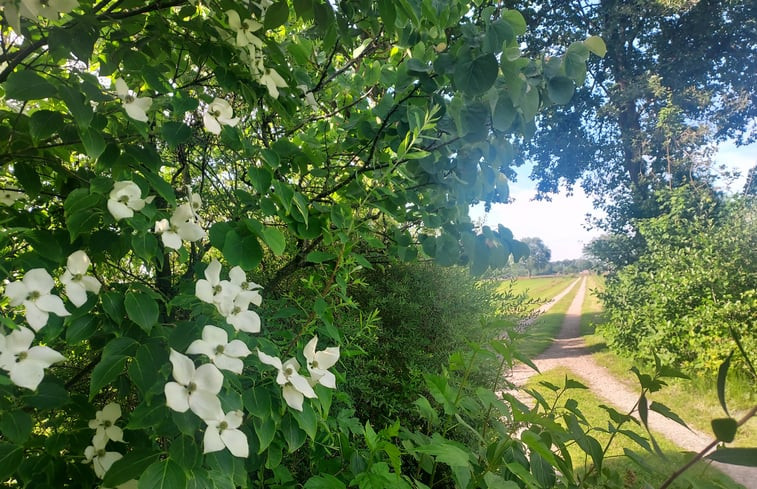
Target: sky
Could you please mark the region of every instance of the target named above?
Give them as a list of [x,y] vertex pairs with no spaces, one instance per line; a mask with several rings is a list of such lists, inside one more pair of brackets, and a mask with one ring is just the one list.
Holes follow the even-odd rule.
[[[485,224],[494,227],[499,223],[509,228],[517,239],[532,237],[539,237],[552,252],[551,261],[580,258],[585,244],[602,233],[598,229],[587,229],[586,214],[599,215],[592,207],[591,199],[577,185],[571,197],[563,192],[553,197],[551,202],[531,200],[536,193],[536,183],[527,178],[531,168],[525,166],[518,169],[518,181],[510,183],[510,194],[513,202],[508,204],[495,204],[485,218]],[[721,145],[715,159],[716,163],[725,165],[730,171],[739,171],[742,175],[728,185],[726,181],[721,181],[722,188],[732,193],[740,192],[743,188],[747,172],[757,161],[757,143],[738,148],[732,142]],[[471,218],[475,220],[484,215],[483,205],[473,206],[470,213]]]

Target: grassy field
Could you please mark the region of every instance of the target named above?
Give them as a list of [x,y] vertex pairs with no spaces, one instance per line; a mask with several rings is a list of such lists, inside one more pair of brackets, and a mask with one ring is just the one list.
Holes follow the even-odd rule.
[[[513,293],[517,294],[526,292],[530,298],[538,299],[540,303],[544,303],[552,298],[564,289],[578,277],[574,275],[568,275],[564,276],[537,277],[531,278],[519,278],[513,282],[505,281],[499,286],[504,289],[512,288]],[[532,309],[536,309],[539,305],[535,305]]]
[[[606,464],[619,473],[625,485],[622,487],[635,488],[649,487],[643,484],[642,477],[654,487],[659,486],[672,471],[687,462],[690,456],[681,453],[675,445],[660,435],[654,435],[667,460],[661,459],[658,455],[649,453],[623,434],[616,436],[605,457]],[[563,406],[568,398],[576,400],[579,408],[591,426],[599,426],[606,427],[610,418],[606,411],[598,407],[603,402],[588,390],[580,389],[570,389],[557,401],[557,406]],[[720,487],[733,488],[740,487],[716,470],[703,463],[699,463],[679,478],[672,487],[683,488],[691,487],[687,479],[701,483],[705,481],[716,483]],[[558,386],[563,386],[566,375],[580,381],[576,376],[566,369],[555,369],[544,374],[535,376],[530,379],[527,386],[540,392],[549,403],[553,402],[556,396],[553,391],[539,384],[542,380]],[[628,448],[643,456],[642,460],[655,471],[651,476],[640,469],[638,465],[623,455],[623,448]],[[577,470],[586,470],[590,459],[576,445],[569,449]],[[603,449],[610,438],[609,434],[594,430],[589,434],[598,440]],[[648,436],[643,428],[633,423],[627,423],[624,427],[646,438]]]
[[[725,417],[718,400],[714,378],[699,378],[690,381],[682,379],[669,379],[667,387],[650,395],[650,400],[656,400],[668,406],[696,429],[704,433],[711,433],[710,419]],[[609,370],[620,380],[632,388],[638,388],[637,378],[629,371],[634,365],[643,372],[651,370],[650,368],[614,354],[608,348],[603,337],[595,332],[595,326],[604,321],[600,302],[594,294],[587,294],[584,304],[581,325],[581,330],[587,344],[594,352],[594,359]],[[731,415],[738,419],[746,410],[756,402],[756,395],[746,383],[740,379],[731,377],[727,381],[727,399]],[[742,447],[757,447],[757,419],[753,418],[741,428],[731,446]],[[601,277],[589,277],[593,282],[592,288],[602,287]]]

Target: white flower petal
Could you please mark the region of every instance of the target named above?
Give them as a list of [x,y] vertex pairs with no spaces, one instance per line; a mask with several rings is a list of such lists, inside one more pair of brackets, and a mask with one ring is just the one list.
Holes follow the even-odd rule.
[[14,307],[22,304],[25,300],[29,293],[27,286],[21,281],[15,281],[8,284],[5,288],[4,295],[10,299],[10,305]]
[[311,398],[316,398],[317,396],[308,382],[306,378],[298,374],[296,374],[288,377],[289,382],[300,392],[306,397]]
[[195,242],[204,238],[206,235],[205,231],[197,224],[192,222],[186,222],[178,227],[178,234],[183,240],[191,242]]
[[25,303],[25,317],[30,326],[36,331],[38,331],[46,326],[50,315],[46,312],[38,308],[34,302],[26,301]]
[[227,332],[223,329],[213,325],[207,325],[203,328],[202,335],[202,339],[207,342],[211,344],[218,345],[226,345],[228,342],[228,337]]
[[249,447],[246,435],[241,431],[237,429],[227,429],[220,432],[220,437],[225,445],[234,456],[244,458],[248,457],[249,453]]
[[283,385],[282,393],[286,403],[295,410],[302,411],[303,399],[304,401],[303,394],[290,385]]
[[220,275],[222,267],[219,261],[213,258],[205,270],[204,275],[209,282],[213,285],[216,285],[220,283]]
[[213,394],[217,394],[221,390],[223,383],[223,374],[218,369],[218,368],[211,364],[202,364],[196,371],[193,380],[199,390],[207,391]]
[[258,314],[253,311],[247,310],[234,315],[229,316],[226,318],[228,323],[235,327],[235,329],[251,333],[256,333],[260,332],[261,324]]
[[182,241],[180,236],[176,233],[168,231],[170,232],[165,232],[161,234],[161,238],[163,243],[166,248],[170,248],[175,250],[179,250],[182,246]]
[[41,294],[47,294],[54,286],[54,282],[51,276],[45,269],[40,268],[36,268],[26,272],[23,278],[24,283],[30,291],[37,291]]
[[81,282],[66,281],[62,279],[65,285],[65,289],[66,295],[71,302],[77,307],[82,306],[87,300],[87,296],[85,287],[83,286]]
[[63,301],[56,295],[49,294],[39,297],[34,303],[42,310],[46,312],[50,312],[62,317],[69,316],[71,313],[66,310]]
[[247,346],[247,345],[240,340],[233,340],[226,345],[224,349],[225,354],[233,357],[242,358],[246,357],[252,353]]
[[219,135],[221,131],[221,126],[216,119],[206,112],[203,116],[204,127],[207,131],[212,133],[216,135]]
[[197,281],[195,288],[195,293],[196,297],[204,302],[209,303],[213,303],[214,301],[213,286],[210,282],[206,280],[201,279]]
[[70,255],[67,259],[67,270],[73,274],[86,274],[87,271],[91,264],[90,260],[86,253],[82,250],[78,250]]
[[5,349],[10,353],[15,354],[29,350],[29,348],[35,337],[34,333],[29,329],[24,327],[20,327],[5,337]]
[[26,364],[24,363],[26,362],[32,361],[40,364],[44,369],[55,363],[65,360],[65,357],[58,352],[46,346],[34,346],[28,350],[26,359],[20,363]]
[[99,294],[100,289],[102,284],[94,277],[88,275],[84,275],[86,276],[81,277],[81,282],[84,287],[87,291],[93,292],[95,294]]
[[31,390],[35,390],[44,377],[44,370],[40,364],[32,362],[33,363],[25,362],[23,365],[18,363],[10,370],[10,379],[17,386],[26,388]]
[[226,370],[233,372],[237,374],[241,374],[244,368],[243,361],[237,358],[233,358],[229,356],[225,355],[218,355],[213,359],[213,364],[217,366],[219,369]]
[[131,218],[134,214],[133,210],[124,204],[110,198],[107,202],[107,207],[109,211],[116,221],[126,218]]
[[189,346],[186,351],[187,354],[202,354],[206,356],[211,359],[215,357],[215,350],[214,346],[207,342],[203,340],[197,340],[193,341]]
[[216,395],[207,391],[198,389],[189,396],[189,406],[192,412],[204,420],[213,419],[217,419],[223,416],[222,409],[220,401]]
[[164,388],[164,391],[166,399],[166,403],[169,408],[175,411],[183,413],[189,409],[189,397],[185,387],[175,382],[167,382]]
[[113,441],[119,442],[123,442],[123,433],[122,429],[118,426],[112,425],[104,430],[108,438]]
[[171,348],[169,359],[173,366],[173,378],[179,383],[185,386],[191,382],[195,374],[195,369],[193,361],[189,358],[176,351]]
[[270,356],[259,350],[257,350],[258,357],[261,362],[268,365],[272,366],[280,370],[282,369],[282,363],[280,359],[274,356]]
[[122,411],[119,403],[112,402],[105,405],[101,413],[101,419],[109,421],[112,423],[119,419],[121,417]]
[[210,453],[218,451],[223,450],[225,446],[222,440],[217,428],[209,425],[206,429],[203,439],[203,453]]

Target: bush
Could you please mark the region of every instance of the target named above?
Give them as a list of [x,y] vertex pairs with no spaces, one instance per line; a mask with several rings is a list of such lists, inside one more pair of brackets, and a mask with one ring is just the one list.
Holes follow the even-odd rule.
[[648,249],[635,264],[626,266],[610,277],[602,297],[610,319],[602,328],[611,346],[637,359],[651,361],[656,353],[663,361],[694,371],[712,373],[736,346],[731,336],[731,328],[743,340],[746,351],[754,351],[757,344],[753,315],[755,308],[754,284],[757,271],[754,255],[757,244],[757,220],[753,203],[737,200],[725,201],[687,186],[659,195],[667,211],[664,215],[639,222],[639,229]]

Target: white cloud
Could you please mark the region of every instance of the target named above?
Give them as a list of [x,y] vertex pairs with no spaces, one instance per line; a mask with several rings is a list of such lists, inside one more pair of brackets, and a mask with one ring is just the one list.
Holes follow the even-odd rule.
[[[531,237],[540,237],[552,253],[552,261],[580,258],[582,256],[583,246],[602,232],[596,229],[586,230],[586,213],[597,215],[597,211],[593,209],[591,200],[578,186],[571,197],[563,194],[554,196],[551,201],[532,201],[535,190],[515,190],[511,195],[513,202],[509,204],[494,204],[485,218],[485,224],[491,227],[501,224],[512,231],[516,239]],[[483,205],[478,205],[471,208],[471,217],[475,220],[484,215]]]

